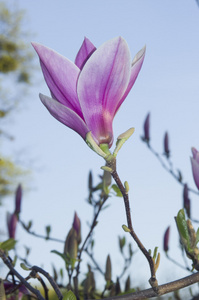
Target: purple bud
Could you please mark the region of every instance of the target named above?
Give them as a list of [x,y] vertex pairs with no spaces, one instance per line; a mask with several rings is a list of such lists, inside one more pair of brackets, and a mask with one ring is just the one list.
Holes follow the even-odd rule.
[[22,189],[21,184],[19,184],[16,190],[15,197],[15,213],[18,214],[20,213],[21,209],[22,192]]
[[16,227],[18,219],[16,214],[14,212],[13,214],[7,213],[7,226],[8,230],[9,238],[11,238],[15,239]]
[[150,128],[150,113],[148,113],[144,123],[144,140],[147,142],[149,142],[150,138],[149,132]]
[[183,196],[183,207],[185,208],[188,218],[190,218],[190,200],[188,194],[188,188],[187,184],[184,185]]
[[169,148],[169,139],[168,134],[166,131],[164,138],[164,152],[167,158],[169,158],[170,151]]
[[166,230],[164,236],[164,240],[163,247],[165,252],[167,252],[169,249],[169,239],[170,229],[170,225]]
[[11,300],[17,299],[16,298],[16,291],[14,294],[13,290],[14,291],[18,290],[19,291],[17,297],[18,300],[21,300],[24,294],[25,295],[31,295],[30,293],[24,285],[16,284],[15,282],[15,284],[7,280],[6,280],[3,282],[5,291],[6,291],[6,295],[14,295],[8,298]]
[[78,245],[79,244],[81,243],[81,222],[76,212],[75,212],[73,224],[72,226],[75,230],[77,234]]
[[195,183],[198,189],[199,189],[199,152],[194,148],[192,148],[192,151],[193,157],[191,158],[192,170],[193,175]]

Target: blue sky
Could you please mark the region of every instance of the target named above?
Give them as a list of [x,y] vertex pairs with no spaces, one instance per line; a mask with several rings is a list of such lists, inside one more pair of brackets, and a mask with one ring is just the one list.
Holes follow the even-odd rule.
[[[178,247],[178,239],[174,221],[174,217],[182,206],[182,188],[166,173],[140,140],[144,119],[147,113],[151,111],[151,130],[152,144],[162,154],[163,136],[167,129],[169,133],[171,153],[174,166],[181,169],[187,182],[191,187],[195,187],[192,177],[190,161],[191,147],[194,146],[199,149],[199,114],[199,39],[198,35],[199,21],[199,9],[194,1],[178,0],[157,1],[129,0],[92,0],[27,1],[9,1],[27,12],[23,28],[31,33],[25,42],[36,41],[55,50],[73,61],[85,35],[98,47],[107,40],[120,35],[127,41],[132,57],[145,45],[147,49],[144,64],[135,84],[114,120],[114,130],[115,138],[130,127],[135,127],[135,133],[118,154],[118,171],[123,181],[128,180],[130,187],[130,198],[133,223],[136,231],[147,248],[159,247],[162,257],[160,268],[157,274],[161,284],[169,279],[174,280],[183,273],[178,268],[171,274],[165,275],[173,265],[167,262],[162,251],[162,236],[167,226],[171,224],[171,254],[180,259],[180,251]],[[30,89],[28,98],[23,104],[8,129],[16,138],[15,143],[4,149],[11,155],[18,154],[21,161],[32,164],[33,171],[29,187],[24,193],[22,218],[27,221],[33,219],[35,232],[43,232],[45,225],[52,224],[52,235],[64,239],[71,225],[74,211],[77,212],[82,221],[83,236],[88,232],[86,222],[91,220],[92,211],[85,201],[87,194],[87,179],[89,170],[92,170],[97,183],[97,175],[101,173],[100,168],[104,163],[102,159],[89,149],[82,139],[76,133],[54,120],[40,102],[38,93],[49,94],[42,75],[39,69],[34,84]],[[96,231],[96,257],[104,267],[107,254],[111,254],[114,274],[118,271],[122,262],[118,250],[118,235],[124,235],[121,227],[126,221],[122,199],[112,197],[109,201],[111,206],[101,214]],[[18,228],[18,235],[22,245],[28,243],[32,246],[31,256],[33,264],[42,264],[48,271],[51,267],[50,262],[54,260],[59,267],[63,263],[49,251],[55,249],[62,252],[62,246],[34,239]],[[137,253],[131,269],[132,280],[146,284],[149,278],[149,271],[146,259]],[[193,217],[197,219],[197,212],[199,208],[199,198],[191,195]],[[40,65],[35,53],[35,67]],[[10,210],[10,201],[5,209]],[[137,248],[133,241],[133,249]]]

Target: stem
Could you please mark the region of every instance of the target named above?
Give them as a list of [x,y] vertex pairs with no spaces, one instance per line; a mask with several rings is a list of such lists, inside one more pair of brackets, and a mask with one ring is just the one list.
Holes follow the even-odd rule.
[[[195,283],[199,282],[199,272],[196,273],[178,280],[168,283],[158,286],[158,296],[166,294],[170,292],[176,291],[191,285]],[[136,293],[131,293],[127,295],[124,295],[116,297],[115,296],[114,299],[121,300],[139,300],[151,298],[157,296],[157,292],[152,288],[141,291],[135,292]],[[108,300],[112,300],[113,297],[109,297],[105,299]]]
[[75,293],[77,298],[79,298],[78,294],[78,276],[80,272],[80,269],[81,257],[86,245],[86,244],[92,233],[94,228],[95,228],[97,219],[100,212],[104,204],[108,198],[108,195],[104,195],[106,196],[103,196],[103,200],[102,201],[99,205],[98,209],[94,217],[91,227],[83,244],[80,250],[79,249],[78,259],[78,263],[76,269],[76,276],[74,277],[75,289]]
[[154,261],[153,259],[140,240],[136,234],[133,228],[132,223],[130,209],[129,198],[125,188],[120,179],[118,174],[116,170],[116,159],[112,157],[111,156],[110,161],[107,161],[107,166],[111,168],[112,169],[112,173],[111,174],[113,178],[118,186],[123,196],[126,214],[127,222],[130,233],[133,238],[144,255],[148,261],[150,268],[151,273],[151,277],[149,281],[152,287],[156,290],[158,284],[155,273],[156,273]]
[[36,273],[34,272],[38,272],[42,274],[47,278],[57,295],[59,300],[62,300],[63,298],[63,296],[60,291],[58,286],[54,280],[50,275],[50,274],[41,268],[37,266],[32,266],[34,267],[31,267],[32,272],[31,275],[33,277],[35,276],[36,278]]
[[19,219],[19,222],[26,231],[27,232],[32,235],[38,238],[40,238],[46,240],[53,241],[61,243],[64,243],[64,241],[60,239],[48,237],[45,236],[34,232],[35,231],[32,231],[28,228],[23,221]]
[[0,256],[5,264],[6,264],[9,269],[10,269],[11,273],[15,275],[27,288],[29,290],[34,294],[36,295],[37,299],[41,300],[45,300],[41,294],[40,294],[39,290],[35,289],[20,275],[14,268],[12,264],[9,260],[7,256],[5,255],[4,251],[0,249]]
[[[183,186],[186,184],[180,179],[179,180],[179,175],[177,175],[174,173],[171,161],[168,159],[169,166],[167,166],[164,162],[162,158],[159,154],[159,153],[154,150],[149,143],[147,145],[152,154],[157,158],[164,169],[174,177],[172,178],[175,178],[177,182]],[[198,191],[195,190],[189,187],[188,186],[188,190],[193,193],[198,195]]]

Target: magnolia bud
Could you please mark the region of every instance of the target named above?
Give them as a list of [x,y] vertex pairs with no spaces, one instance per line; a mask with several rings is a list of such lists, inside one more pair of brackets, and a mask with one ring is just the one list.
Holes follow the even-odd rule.
[[163,248],[166,253],[169,249],[169,241],[170,229],[170,225],[166,230],[164,235],[164,239]]

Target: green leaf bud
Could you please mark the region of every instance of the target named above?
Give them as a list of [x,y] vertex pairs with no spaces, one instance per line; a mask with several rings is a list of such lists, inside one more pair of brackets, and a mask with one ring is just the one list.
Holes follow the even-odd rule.
[[131,230],[125,225],[122,225],[122,227],[125,232],[129,232],[130,234]]

